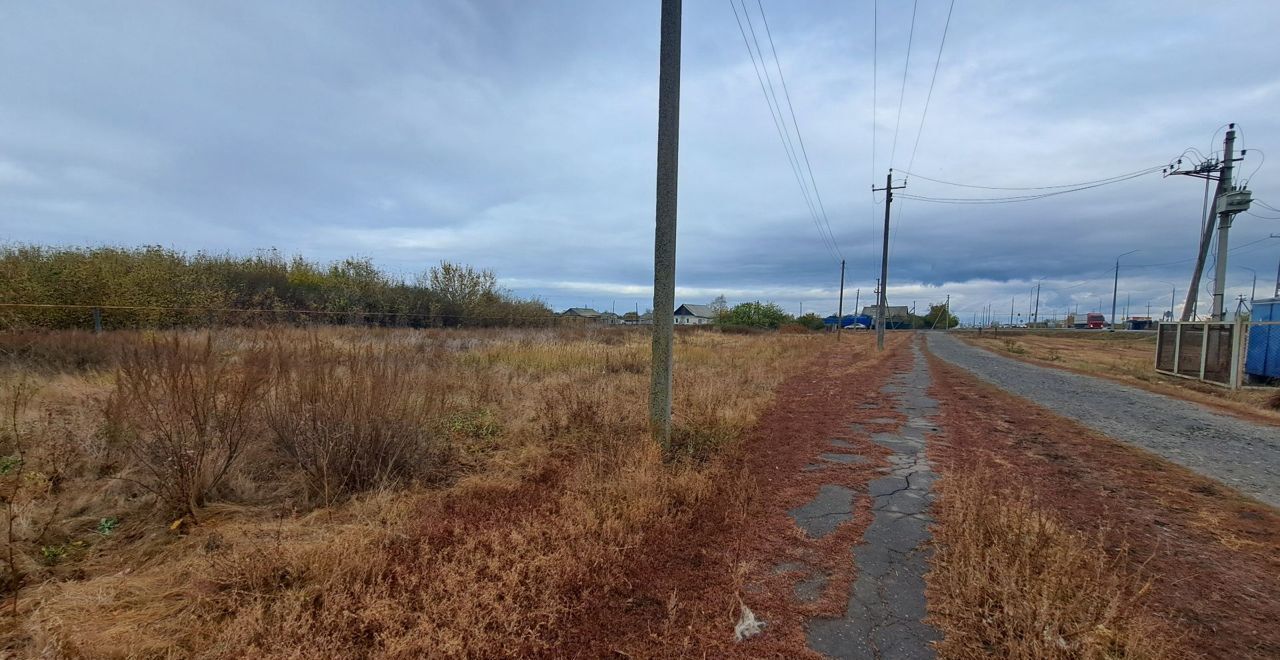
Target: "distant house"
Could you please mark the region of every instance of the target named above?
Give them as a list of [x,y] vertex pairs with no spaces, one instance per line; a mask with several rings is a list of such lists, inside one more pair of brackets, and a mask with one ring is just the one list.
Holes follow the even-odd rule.
[[708,305],[686,304],[682,304],[675,310],[674,323],[678,325],[699,325],[712,323],[715,319],[715,314]]
[[601,317],[601,313],[591,308],[569,308],[560,315],[561,317],[576,318],[587,320],[596,320]]
[[[912,327],[911,315],[908,306],[885,306],[885,329],[908,329]],[[878,317],[879,305],[863,307],[862,316],[869,316],[872,320],[873,326]]]
[[612,312],[604,312],[599,315],[597,320],[602,323],[612,325],[622,323],[622,317]]

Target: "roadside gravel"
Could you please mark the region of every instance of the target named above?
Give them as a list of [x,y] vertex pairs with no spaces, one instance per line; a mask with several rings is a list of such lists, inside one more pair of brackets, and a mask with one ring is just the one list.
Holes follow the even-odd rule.
[[976,348],[943,333],[928,333],[928,349],[936,356],[969,371],[981,379],[1118,440],[1131,443],[1199,473],[1218,480],[1268,504],[1280,507],[1280,429],[1215,412],[1198,404],[1083,375],[1032,365]]

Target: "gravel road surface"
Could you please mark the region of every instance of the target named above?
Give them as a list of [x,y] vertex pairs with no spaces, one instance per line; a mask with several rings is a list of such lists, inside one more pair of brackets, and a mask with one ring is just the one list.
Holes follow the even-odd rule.
[[979,349],[943,333],[928,333],[928,349],[939,358],[970,371],[983,380],[1109,436],[1136,445],[1197,472],[1220,481],[1273,506],[1280,506],[1280,428],[1254,423],[1214,411],[1197,404],[1101,379],[1026,363]]

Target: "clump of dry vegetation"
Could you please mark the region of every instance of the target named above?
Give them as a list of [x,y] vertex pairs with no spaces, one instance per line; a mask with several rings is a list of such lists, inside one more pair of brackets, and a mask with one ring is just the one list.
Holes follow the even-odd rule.
[[[8,422],[0,443],[0,492],[8,510],[8,557],[2,582],[9,611],[0,629],[6,653],[67,656],[478,656],[539,654],[585,638],[599,603],[625,601],[649,561],[678,539],[730,514],[742,476],[734,461],[739,439],[770,401],[775,387],[825,344],[815,337],[681,332],[677,339],[676,446],[667,456],[650,442],[645,415],[648,334],[621,328],[538,330],[418,330],[327,328],[67,335],[72,347],[101,339],[115,350],[90,360],[49,363],[49,351],[9,357],[0,370]],[[55,347],[57,333],[34,341]]]
[[260,397],[267,384],[266,363],[255,346],[237,360],[215,351],[212,334],[198,341],[176,335],[163,338],[153,336],[124,352],[115,376],[115,387],[107,399],[105,418],[107,430],[113,442],[125,448],[142,475],[138,482],[174,512],[195,518],[212,490],[216,488],[239,457],[256,426]]
[[944,636],[938,647],[943,657],[1088,658],[1163,658],[1175,655],[1168,631],[1142,605],[1149,585],[1142,576],[1132,572],[1125,548],[1108,548],[1105,529],[1090,537],[1063,526],[1048,512],[1038,506],[1028,491],[1000,481],[993,466],[979,462],[945,470],[946,477],[937,483],[940,498],[933,509],[940,524],[934,528],[935,554],[929,580],[933,617]]

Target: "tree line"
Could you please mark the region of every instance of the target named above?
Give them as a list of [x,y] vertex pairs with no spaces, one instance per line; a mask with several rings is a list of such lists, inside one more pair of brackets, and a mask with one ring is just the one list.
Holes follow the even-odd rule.
[[287,258],[274,249],[247,256],[199,252],[192,254],[157,246],[130,248],[106,247],[79,248],[12,245],[0,247],[0,304],[0,328],[84,328],[93,322],[91,306],[101,308],[104,328],[139,328],[288,321],[370,324],[396,326],[529,325],[545,323],[555,315],[541,300],[520,298],[501,288],[492,272],[444,261],[409,280],[384,273],[367,258],[350,258],[323,265],[300,257]]
[[[775,303],[769,302],[746,302],[730,307],[722,294],[709,304],[710,310],[715,314],[715,324],[725,327],[744,327],[776,329],[785,325],[798,325],[810,330],[821,330],[838,322],[834,315],[825,318],[811,312],[798,316],[791,316]],[[952,328],[960,324],[958,318],[948,313],[945,304],[931,304],[927,313],[923,315],[909,314],[911,328],[918,329]],[[856,318],[861,310],[854,310],[853,313],[845,315],[846,322]]]

